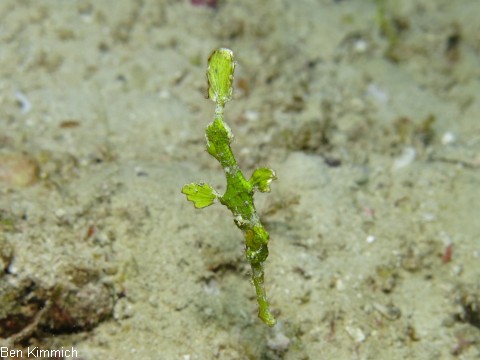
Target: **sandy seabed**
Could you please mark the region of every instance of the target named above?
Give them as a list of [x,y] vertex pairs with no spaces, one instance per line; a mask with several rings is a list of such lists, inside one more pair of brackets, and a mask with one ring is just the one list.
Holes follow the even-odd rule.
[[[108,1],[2,0],[0,10],[0,347],[21,352],[38,345],[39,349],[75,349],[81,359],[392,359],[471,359],[480,357],[480,170],[480,3],[476,0],[389,0],[210,1],[126,0]],[[257,306],[243,247],[243,239],[226,208],[219,205],[196,211],[179,191],[185,183],[204,181],[225,190],[223,170],[205,150],[204,128],[213,117],[214,103],[205,99],[207,58],[214,48],[231,47],[237,59],[234,100],[226,105],[226,118],[235,136],[233,149],[247,177],[256,167],[267,166],[277,170],[271,193],[256,195],[258,212],[270,234],[270,255],[265,265],[267,293],[279,323],[270,329],[256,317]]]

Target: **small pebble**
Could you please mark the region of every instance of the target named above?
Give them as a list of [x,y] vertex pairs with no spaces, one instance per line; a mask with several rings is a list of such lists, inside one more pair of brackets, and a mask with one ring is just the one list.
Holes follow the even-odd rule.
[[367,49],[368,45],[366,41],[362,39],[358,39],[354,44],[354,50],[358,53],[364,53]]
[[10,187],[18,188],[30,186],[36,182],[38,178],[39,168],[37,162],[30,156],[22,154],[0,154],[0,182]]
[[446,132],[442,137],[441,141],[443,145],[448,145],[454,143],[456,139],[455,135],[451,132]]
[[244,118],[251,122],[257,121],[259,118],[259,113],[257,111],[251,110],[246,110],[244,113]]
[[381,87],[374,83],[372,83],[367,86],[367,94],[373,98],[379,103],[382,104],[386,104],[389,100],[389,96],[388,92],[382,89]]
[[117,301],[114,307],[113,312],[113,318],[116,320],[120,320],[124,319],[129,318],[134,315],[134,311],[132,306],[126,298],[122,298]]
[[271,350],[278,351],[282,352],[287,350],[289,346],[290,342],[290,340],[286,335],[281,332],[279,332],[272,338],[268,339],[267,344],[267,345]]

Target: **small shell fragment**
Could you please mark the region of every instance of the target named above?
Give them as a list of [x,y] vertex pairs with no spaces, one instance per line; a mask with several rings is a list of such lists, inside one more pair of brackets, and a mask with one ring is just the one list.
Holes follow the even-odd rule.
[[366,336],[364,332],[363,332],[361,328],[348,325],[345,328],[345,329],[349,336],[353,339],[355,343],[362,343],[364,340],[365,342]]
[[401,310],[392,304],[386,305],[387,306],[377,303],[373,303],[373,306],[381,315],[390,320],[395,320],[401,317]]

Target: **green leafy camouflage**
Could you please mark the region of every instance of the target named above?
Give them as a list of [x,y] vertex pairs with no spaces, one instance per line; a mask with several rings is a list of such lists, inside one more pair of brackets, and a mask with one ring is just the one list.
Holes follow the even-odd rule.
[[275,173],[272,169],[262,168],[255,170],[251,178],[247,181],[238,166],[230,146],[233,136],[231,130],[223,120],[224,105],[232,98],[233,77],[235,65],[232,50],[221,48],[214,51],[210,57],[207,73],[209,98],[216,102],[215,116],[213,121],[206,128],[207,149],[208,153],[218,160],[225,172],[227,185],[224,195],[219,195],[210,185],[202,183],[193,183],[183,186],[182,191],[196,208],[203,208],[212,204],[217,200],[232,212],[235,224],[241,229],[245,237],[246,251],[246,257],[251,266],[253,283],[259,307],[259,318],[272,327],[276,321],[270,310],[264,284],[264,263],[268,256],[268,247],[269,235],[263,226],[255,209],[253,196],[255,191],[270,192],[270,182],[276,178]]

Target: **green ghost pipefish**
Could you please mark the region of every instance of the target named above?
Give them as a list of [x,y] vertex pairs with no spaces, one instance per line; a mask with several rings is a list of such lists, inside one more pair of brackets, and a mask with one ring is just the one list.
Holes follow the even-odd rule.
[[226,192],[222,195],[218,194],[210,185],[203,183],[193,183],[185,185],[182,189],[182,193],[186,195],[188,200],[194,203],[195,208],[203,208],[213,204],[217,200],[232,212],[236,226],[241,229],[245,237],[246,257],[251,266],[252,274],[252,281],[255,288],[259,311],[258,316],[266,325],[273,326],[276,321],[270,310],[264,284],[264,263],[268,256],[268,246],[269,235],[263,226],[255,209],[253,197],[255,191],[270,192],[270,182],[276,178],[275,173],[272,169],[264,168],[255,169],[248,182],[239,168],[230,146],[233,139],[233,135],[229,127],[223,120],[224,106],[232,98],[233,78],[235,64],[232,50],[221,48],[214,51],[208,61],[207,77],[208,81],[208,95],[216,104],[214,120],[206,127],[206,147],[209,154],[218,160],[224,170],[227,183]]

